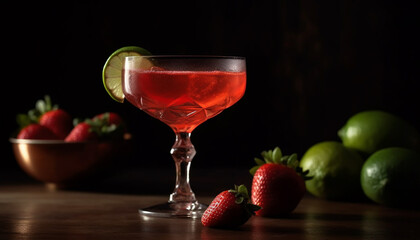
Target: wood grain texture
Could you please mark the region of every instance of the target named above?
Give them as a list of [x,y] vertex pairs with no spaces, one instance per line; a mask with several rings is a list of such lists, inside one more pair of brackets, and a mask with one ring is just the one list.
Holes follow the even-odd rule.
[[[183,219],[150,218],[142,217],[137,213],[137,209],[168,200],[165,196],[113,194],[75,191],[48,191],[43,185],[31,184],[30,185],[0,186],[0,239],[161,239],[310,239],[418,239],[418,226],[420,226],[420,211],[387,208],[369,203],[355,203],[331,202],[315,198],[307,195],[292,215],[286,218],[271,218],[253,217],[243,226],[234,230],[227,230],[206,228],[202,226],[199,220]],[[204,203],[209,203],[212,198],[207,197],[199,199]]]

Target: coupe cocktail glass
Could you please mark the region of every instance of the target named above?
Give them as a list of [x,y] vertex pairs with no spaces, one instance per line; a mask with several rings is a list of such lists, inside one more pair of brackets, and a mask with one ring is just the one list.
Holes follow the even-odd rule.
[[245,58],[239,57],[211,56],[131,56],[125,58],[122,76],[122,85],[125,98],[132,104],[155,118],[159,119],[173,129],[177,138],[170,152],[176,164],[176,182],[174,190],[170,196],[168,202],[139,210],[141,214],[149,216],[172,217],[200,217],[207,207],[198,202],[190,186],[189,179],[190,164],[196,152],[190,139],[191,133],[196,127],[208,119],[215,116],[238,101],[244,94],[246,86],[246,67]]

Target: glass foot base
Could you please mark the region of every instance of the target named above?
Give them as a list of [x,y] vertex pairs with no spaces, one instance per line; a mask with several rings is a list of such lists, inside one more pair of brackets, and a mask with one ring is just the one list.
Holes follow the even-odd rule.
[[165,203],[149,207],[143,209],[139,209],[139,213],[144,216],[153,217],[181,218],[200,218],[208,206],[197,202],[189,203],[190,202],[184,203],[171,203],[169,202]]

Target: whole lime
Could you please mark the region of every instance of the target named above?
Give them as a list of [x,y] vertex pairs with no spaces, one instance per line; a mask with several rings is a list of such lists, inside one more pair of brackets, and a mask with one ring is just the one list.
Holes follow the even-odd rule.
[[398,207],[418,207],[420,200],[420,175],[417,173],[420,168],[420,154],[412,150],[396,147],[379,150],[371,155],[364,164],[361,171],[361,185],[366,196],[375,202],[389,206]]
[[324,141],[316,144],[309,148],[303,156],[300,162],[300,166],[304,171],[309,170],[308,176],[314,177],[306,182],[307,191],[316,196],[324,199],[349,201],[361,199],[363,195],[360,184],[360,172],[364,161],[356,152],[347,148],[338,142],[332,141]]
[[415,148],[419,146],[420,140],[420,136],[418,132],[414,127],[404,120],[390,113],[382,111],[365,111],[356,114],[348,119],[347,123],[338,131],[338,135],[341,139],[344,145],[345,146],[359,151],[365,154],[369,155],[378,150],[389,147],[398,147]]

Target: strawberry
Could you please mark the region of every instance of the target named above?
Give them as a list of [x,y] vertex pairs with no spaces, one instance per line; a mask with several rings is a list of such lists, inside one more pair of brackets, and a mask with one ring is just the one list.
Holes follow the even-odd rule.
[[103,132],[107,133],[106,134],[102,134],[104,138],[105,137],[109,139],[116,139],[120,138],[127,132],[126,125],[124,121],[121,116],[114,112],[107,112],[96,115],[92,119],[92,121],[100,122],[101,125],[103,125]]
[[245,223],[254,213],[259,207],[255,205],[249,203],[249,197],[247,189],[244,185],[236,186],[235,184],[235,189],[229,190],[224,191],[217,195],[215,199],[211,203],[202,216],[201,221],[204,226],[208,227],[229,228],[237,227]]
[[90,121],[91,125],[95,126],[95,129],[102,140],[119,140],[123,138],[125,132],[126,134],[126,128],[125,123],[121,116],[116,113],[110,112],[106,112],[97,115],[88,121]]
[[114,124],[117,126],[118,126],[125,123],[124,122],[121,116],[116,113],[112,112],[107,112],[96,115],[92,119],[92,120],[99,119],[106,119],[108,125],[110,125]]
[[39,122],[42,125],[48,128],[57,135],[60,139],[64,139],[69,133],[72,129],[73,127],[72,118],[69,113],[61,109],[54,109],[56,110],[51,110],[45,113],[40,117]]
[[261,216],[280,216],[289,214],[295,209],[303,197],[306,191],[305,184],[305,180],[310,179],[307,175],[309,171],[302,172],[296,154],[293,154],[289,156],[282,156],[282,151],[278,147],[273,150],[267,151],[263,151],[261,155],[263,156],[264,160],[258,158],[254,158],[257,165],[250,170],[251,174],[254,175],[252,183],[251,196],[252,203],[261,206],[262,209],[256,212],[256,215]]
[[18,139],[58,139],[58,138],[50,129],[46,127],[36,123],[33,123],[28,125],[20,130],[17,136]]
[[71,131],[65,139],[66,142],[79,142],[84,141],[97,140],[98,136],[96,132],[92,130],[92,129],[91,125],[87,122],[81,122],[76,125]]
[[84,121],[79,123],[78,124],[76,120],[76,125],[74,128],[65,139],[65,141],[70,142],[75,142],[93,140],[119,140],[123,139],[125,129],[123,125],[123,121],[121,117],[116,114],[104,113],[96,116],[91,119],[87,119]]
[[47,95],[42,99],[37,101],[34,109],[29,110],[27,114],[18,114],[17,121],[21,129],[25,127],[30,124],[35,123],[42,125],[48,128],[56,135],[55,139],[64,139],[73,127],[72,123],[72,119],[70,115],[65,110],[59,109],[58,105],[52,105],[51,98]]

